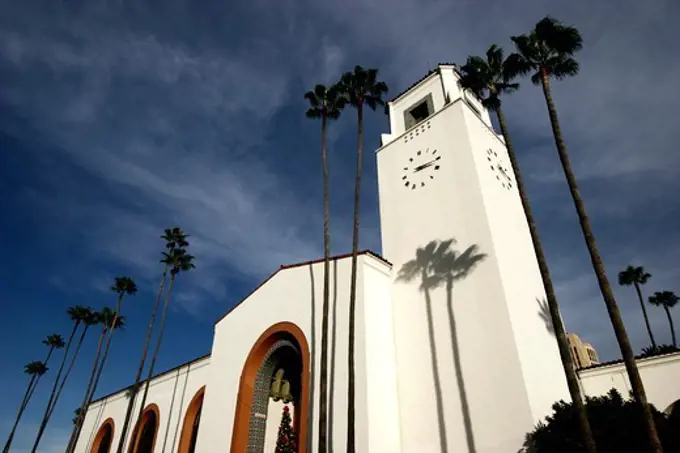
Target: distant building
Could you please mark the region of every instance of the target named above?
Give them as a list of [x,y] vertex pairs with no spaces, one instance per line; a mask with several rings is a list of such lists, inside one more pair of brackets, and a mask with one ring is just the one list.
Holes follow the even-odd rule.
[[590,343],[584,342],[575,334],[571,333],[567,335],[570,350],[576,369],[580,369],[599,364],[599,359],[596,351]]

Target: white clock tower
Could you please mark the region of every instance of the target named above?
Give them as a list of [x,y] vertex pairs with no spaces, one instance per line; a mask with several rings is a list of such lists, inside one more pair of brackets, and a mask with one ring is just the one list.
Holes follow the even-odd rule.
[[548,413],[554,401],[569,398],[555,338],[543,310],[545,295],[530,236],[503,140],[493,129],[489,115],[475,96],[460,89],[458,73],[453,65],[442,65],[388,104],[391,133],[382,135],[382,147],[377,151],[383,255],[393,264],[394,280],[392,293],[402,451],[424,453],[516,453],[527,432]]

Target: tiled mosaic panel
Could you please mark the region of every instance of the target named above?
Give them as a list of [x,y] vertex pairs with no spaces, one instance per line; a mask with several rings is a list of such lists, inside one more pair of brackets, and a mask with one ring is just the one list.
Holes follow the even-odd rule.
[[278,367],[281,354],[279,353],[285,348],[291,348],[299,354],[299,352],[295,345],[289,340],[280,340],[272,346],[264,357],[256,376],[250,417],[247,449],[247,453],[263,453],[264,448],[266,425],[266,416],[268,408],[270,389],[272,379],[275,371]]

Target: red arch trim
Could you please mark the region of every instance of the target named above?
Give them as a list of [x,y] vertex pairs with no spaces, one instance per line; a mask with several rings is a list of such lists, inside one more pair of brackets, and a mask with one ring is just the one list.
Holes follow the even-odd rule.
[[104,438],[106,434],[107,428],[111,430],[111,444],[115,433],[115,426],[114,422],[112,418],[107,418],[102,424],[97,432],[94,441],[90,450],[91,453],[96,453],[100,449],[101,443]]
[[196,393],[187,407],[186,415],[185,415],[181,432],[179,444],[178,453],[188,453],[191,440],[193,424],[203,401],[205,392],[205,386],[202,386]]
[[158,407],[155,403],[150,403],[144,410],[141,417],[137,422],[133,431],[132,441],[131,441],[128,449],[128,453],[137,453],[138,445],[145,424],[149,422],[151,412],[155,414],[155,422],[156,426],[152,448],[151,452],[155,451],[155,444],[158,436],[158,432],[160,424],[160,411]]

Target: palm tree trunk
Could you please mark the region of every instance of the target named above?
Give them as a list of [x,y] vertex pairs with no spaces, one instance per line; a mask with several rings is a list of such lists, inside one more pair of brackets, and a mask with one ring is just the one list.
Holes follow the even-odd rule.
[[[433,382],[436,405],[438,435],[440,444],[440,453],[448,453],[448,441],[445,423],[443,396],[440,370],[439,372],[437,346],[435,338],[434,325],[434,319],[430,289],[432,288],[427,284],[428,278],[427,269],[423,268],[421,275],[421,287],[424,293],[430,351],[432,370]],[[474,453],[474,449],[469,452]]]
[[57,377],[55,380],[55,384],[49,402],[42,420],[39,429],[32,451],[32,453],[36,452],[41,439],[47,426],[63,389],[77,357],[89,327],[86,324],[80,336],[73,355],[66,370],[66,372],[58,387],[59,379],[64,367],[66,358],[74,335],[80,322],[77,322],[67,344],[62,363]]
[[357,104],[358,132],[357,157],[357,170],[355,183],[354,210],[353,241],[351,259],[351,280],[349,310],[348,357],[348,389],[347,412],[347,430],[346,453],[355,453],[355,349],[355,322],[356,300],[358,244],[359,242],[359,218],[360,186],[362,170],[363,130],[363,99]]
[[117,453],[123,453],[123,448],[132,413],[139,384],[144,367],[150,343],[154,324],[158,308],[161,300],[164,282],[167,274],[168,266],[166,263],[165,265],[159,285],[159,289],[155,300],[146,334],[142,355],[132,388],[132,392],[128,402],[125,418],[122,426],[120,438],[117,449]]
[[[23,404],[27,405],[28,403],[31,399],[39,382],[42,377],[42,375],[38,375],[36,379],[33,384],[33,387],[31,388],[29,393]],[[49,350],[45,360],[43,362],[46,367],[52,354],[56,347],[52,346]]]
[[597,453],[595,442],[582,395],[564,327],[558,305],[556,294],[533,214],[520,172],[519,165],[509,135],[504,116],[500,107],[496,111],[499,123],[506,145],[510,162],[514,173],[518,191],[527,221],[539,269],[545,290],[552,324],[555,335],[573,406],[577,411],[579,419],[579,426],[586,453]]
[[45,428],[51,407],[57,391],[61,376],[67,360],[69,351],[75,335],[80,324],[80,321],[76,321],[73,328],[66,345],[62,360],[53,385],[43,417],[41,421],[34,445],[32,451],[34,453],[36,450]]
[[326,139],[327,117],[325,111],[322,114],[321,148],[323,177],[323,198],[324,220],[324,267],[323,290],[322,325],[321,352],[320,362],[319,421],[319,430],[318,453],[326,453],[327,449],[327,425],[328,409],[327,405],[328,349],[329,298],[330,274],[330,223],[329,200],[329,176],[326,143]]
[[82,333],[71,360],[62,380],[51,407],[50,412],[48,418],[48,422],[52,415],[62,392],[66,382],[71,372],[77,358],[80,350],[88,331],[90,326],[86,325]]
[[[77,443],[85,417],[87,409],[91,403],[103,370],[117,322],[124,293],[120,292],[118,297],[115,310],[114,315],[108,330],[109,332],[108,338],[102,356],[101,362],[97,371],[97,362],[95,359],[95,367],[92,372],[96,371],[96,376],[92,382],[91,380],[91,390],[86,393],[84,403],[78,416],[78,420],[72,441],[67,448],[67,452],[69,452],[68,448],[70,448],[70,453],[72,453]],[[98,347],[98,353],[101,346],[101,342],[106,332],[106,327],[102,333],[102,338]]]
[[72,453],[75,447],[86,413],[89,396],[96,376],[102,349],[103,341],[107,333],[107,329],[105,326],[102,330],[99,340],[91,373],[86,390],[83,401],[81,404],[72,433],[71,437],[67,446],[66,453]]
[[[140,405],[138,420],[141,420],[143,413],[145,404],[148,394],[150,383],[162,341],[163,337],[167,311],[175,279],[177,274],[171,274],[171,276],[161,316],[158,339],[156,343],[144,386],[144,390]],[[133,431],[132,436],[133,440],[137,435]]]
[[36,379],[36,375],[32,375],[30,379],[23,399],[16,416],[15,422],[9,435],[5,445],[3,449],[3,453],[8,453],[11,445],[19,423],[25,409],[28,403],[29,397],[30,392],[31,394],[31,389]]
[[650,324],[644,301],[639,283],[634,282],[634,286],[638,296],[641,306],[645,323],[652,345],[652,346],[655,351],[657,347]]
[[634,353],[611,288],[594,236],[578,187],[561,133],[557,112],[552,98],[547,71],[542,71],[542,87],[548,110],[556,146],[574,204],[578,215],[579,221],[598,282],[616,337],[620,347],[635,399],[640,404],[645,421],[646,427],[653,453],[662,453],[662,446],[654,422],[643,384],[634,357]]
[[675,333],[673,321],[670,311],[668,307],[669,306],[663,305],[664,309],[668,318],[670,329],[671,330],[672,342],[675,347],[677,347],[676,335]]

